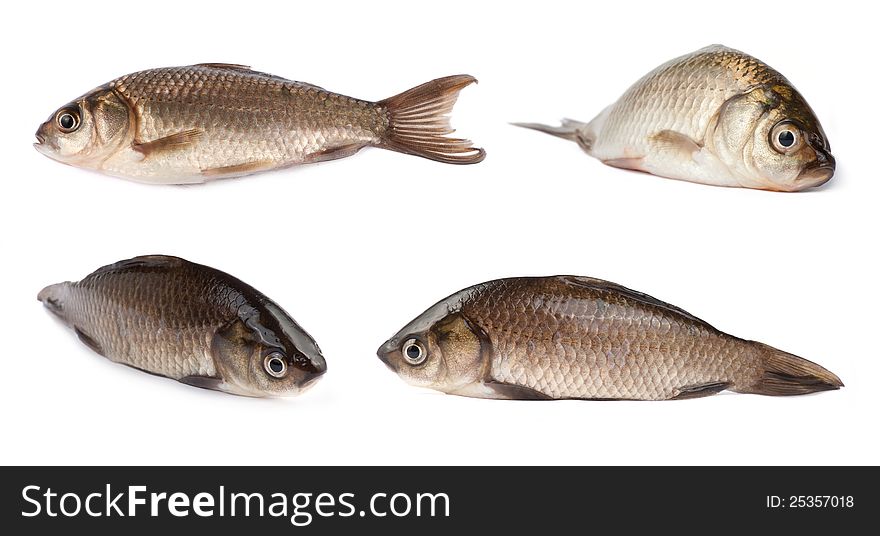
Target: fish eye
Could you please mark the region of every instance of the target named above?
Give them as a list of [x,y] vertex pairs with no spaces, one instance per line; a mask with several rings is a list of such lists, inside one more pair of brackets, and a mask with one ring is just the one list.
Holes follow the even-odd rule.
[[783,130],[777,135],[777,139],[780,145],[787,148],[793,146],[796,140],[795,135],[792,131],[788,130]]
[[781,153],[787,153],[795,149],[800,146],[800,142],[799,129],[787,122],[783,122],[775,126],[771,134],[771,142],[775,150]]
[[268,374],[276,378],[283,378],[287,373],[287,364],[282,354],[278,352],[274,352],[267,355],[264,359],[264,368]]
[[62,132],[69,133],[74,131],[80,127],[80,115],[78,110],[70,108],[66,108],[59,111],[56,115],[56,123],[58,127]]
[[424,362],[427,357],[427,352],[421,342],[414,338],[406,341],[402,348],[402,352],[405,359],[410,365],[418,365]]

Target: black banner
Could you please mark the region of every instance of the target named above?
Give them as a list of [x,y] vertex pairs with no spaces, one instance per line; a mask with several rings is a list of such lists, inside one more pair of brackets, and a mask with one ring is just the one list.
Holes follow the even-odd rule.
[[756,534],[778,531],[814,533],[825,529],[846,533],[846,527],[872,527],[878,517],[880,468],[669,467],[661,468],[415,467],[257,467],[152,468],[148,467],[90,467],[72,468],[2,468],[1,525],[5,534],[45,534],[51,531],[87,531],[91,534],[146,534],[206,531],[271,534],[340,534],[340,530],[379,531],[383,534],[470,534],[482,529],[504,534],[548,534],[613,530],[620,533],[648,530],[701,534],[737,529]]

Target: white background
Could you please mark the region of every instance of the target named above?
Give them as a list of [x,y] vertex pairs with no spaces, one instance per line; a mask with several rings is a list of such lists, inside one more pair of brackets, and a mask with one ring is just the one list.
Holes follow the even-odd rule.
[[[878,208],[875,17],[842,3],[592,2],[237,2],[32,2],[5,10],[3,103],[2,289],[3,363],[1,464],[877,464],[878,454],[877,244]],[[681,402],[508,402],[459,398],[409,387],[378,362],[374,351],[384,340],[438,299],[471,284],[502,276],[581,274],[609,279],[676,304],[733,334],[762,341],[823,364],[847,383],[841,391],[803,397],[779,398],[729,394]],[[371,148],[344,160],[193,187],[146,186],[60,165],[32,150],[33,132],[56,108],[96,85],[136,69],[201,62],[237,63],[373,101],[439,76],[469,72],[481,81],[463,92],[452,124],[489,152],[483,164],[458,167]],[[589,120],[645,72],[669,59],[715,42],[747,51],[780,70],[803,92],[823,123],[839,165],[834,180],[816,191],[788,194],[702,186],[604,167],[568,142],[510,126],[509,121]],[[80,278],[102,265],[140,254],[174,254],[224,270],[254,285],[287,309],[320,343],[330,372],[299,399],[256,400],[199,390],[111,363],[88,350],[34,299],[45,284]]]

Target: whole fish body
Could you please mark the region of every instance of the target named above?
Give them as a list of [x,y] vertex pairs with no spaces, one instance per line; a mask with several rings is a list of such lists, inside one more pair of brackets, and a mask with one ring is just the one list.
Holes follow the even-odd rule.
[[641,293],[598,279],[570,276],[501,279],[477,285],[447,297],[413,320],[378,350],[379,357],[406,382],[452,394],[485,398],[520,399],[612,399],[659,400],[707,396],[723,390],[768,395],[794,395],[841,388],[842,384],[838,377],[817,364],[757,342],[743,340],[726,334],[681,309]]
[[587,153],[611,166],[641,171],[664,177],[712,185],[784,191],[796,191],[821,185],[833,176],[835,164],[826,135],[813,110],[788,80],[766,64],[742,52],[719,45],[713,45],[672,60],[658,67],[633,84],[620,98],[588,123],[566,120],[558,127],[529,123],[518,124],[577,142]]
[[66,282],[48,286],[37,297],[46,307],[74,329],[81,340],[95,351],[115,362],[192,385],[247,396],[281,396],[297,394],[309,386],[326,371],[326,363],[316,343],[283,309],[250,286],[223,272],[175,257],[155,255],[133,258],[100,268],[79,282]]
[[457,75],[434,80],[383,101],[370,102],[337,94],[307,83],[292,81],[233,64],[202,64],[189,66],[153,69],[125,75],[99,87],[58,109],[37,131],[37,150],[60,162],[142,182],[175,184],[198,183],[213,179],[235,177],[278,168],[346,157],[367,146],[380,147],[448,163],[465,164],[480,162],[486,154],[466,140],[445,137],[452,131],[448,116],[461,89],[476,81],[469,75]]

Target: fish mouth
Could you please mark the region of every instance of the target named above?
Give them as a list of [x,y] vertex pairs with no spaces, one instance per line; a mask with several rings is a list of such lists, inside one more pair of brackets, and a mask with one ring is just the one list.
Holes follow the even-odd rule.
[[54,153],[54,151],[50,144],[45,142],[36,142],[32,144],[32,145],[38,152],[46,156],[55,160],[58,160]]
[[808,182],[815,186],[819,186],[829,181],[833,176],[835,170],[833,166],[820,166],[802,171],[798,178],[798,182]]
[[309,388],[313,386],[317,381],[322,376],[326,373],[326,367],[322,369],[314,372],[305,372],[303,379],[299,383],[299,388],[300,392],[304,391]]
[[396,367],[392,363],[390,356],[396,349],[396,342],[393,338],[382,345],[377,351],[377,355],[380,360],[392,371],[396,372]]
[[312,385],[322,376],[326,373],[327,369],[326,359],[318,352],[310,354],[305,354],[306,359],[293,361],[289,366],[293,368],[297,375],[296,385],[302,390]]
[[35,134],[36,141],[32,144],[37,151],[51,158],[56,158],[52,155],[56,149],[52,143],[43,132],[42,126]]
[[46,154],[48,153],[48,146],[46,137],[39,131],[35,133],[36,142],[33,143],[33,147],[39,152]]
[[326,373],[327,369],[326,360],[320,355],[309,357],[309,362],[306,364],[300,364],[296,365],[300,372],[304,374],[304,378],[310,381],[317,378]]
[[827,182],[833,177],[836,167],[835,159],[828,153],[803,169],[797,178],[797,182],[802,183],[808,183],[814,186],[819,186]]
[[796,180],[798,183],[807,184],[811,186],[819,186],[825,183],[832,178],[836,168],[836,160],[830,152],[829,146],[824,142],[819,139],[811,141],[810,145],[815,153],[816,159],[802,169]]

